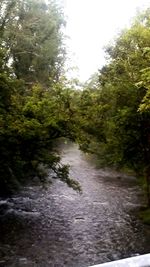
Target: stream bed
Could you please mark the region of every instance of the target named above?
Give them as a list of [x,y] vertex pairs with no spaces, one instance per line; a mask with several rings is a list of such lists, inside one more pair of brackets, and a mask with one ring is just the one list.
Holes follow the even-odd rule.
[[94,163],[90,161],[88,157],[80,151],[75,144],[69,143],[60,146],[63,163],[70,164],[70,176],[79,181],[82,187],[83,193],[79,194],[59,180],[54,180],[53,184],[46,189],[41,186],[31,186],[25,187],[22,191],[11,198],[5,199],[0,199],[0,267],[20,267],[24,266],[33,267],[87,267],[92,265],[150,252],[150,227],[142,224],[136,216],[134,211],[144,204],[144,200],[141,188],[138,185],[135,178],[109,170],[98,169]]

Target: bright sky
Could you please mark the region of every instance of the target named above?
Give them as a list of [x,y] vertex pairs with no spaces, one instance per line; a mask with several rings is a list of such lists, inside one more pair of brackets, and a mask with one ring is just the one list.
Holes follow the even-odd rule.
[[130,24],[131,20],[139,9],[141,10],[150,7],[150,0],[84,0],[64,0],[65,4],[65,13],[67,18],[67,22],[66,33],[69,37],[66,41],[68,48],[68,57],[69,55],[68,67],[77,66],[79,71],[75,70],[73,76],[78,76],[82,82],[86,80],[104,64],[105,60],[103,47],[109,43],[117,34],[122,29]]

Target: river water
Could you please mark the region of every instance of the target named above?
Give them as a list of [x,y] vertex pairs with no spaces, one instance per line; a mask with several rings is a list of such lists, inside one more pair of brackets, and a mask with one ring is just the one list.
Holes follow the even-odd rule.
[[0,267],[20,267],[24,266],[33,267],[87,267],[91,265],[119,259],[131,256],[150,252],[150,227],[142,224],[136,216],[134,211],[138,209],[144,202],[141,189],[137,184],[135,178],[131,177],[108,170],[99,169],[80,151],[76,145],[69,143],[61,146],[62,162],[70,165],[70,175],[80,182],[83,190],[82,194],[77,193],[63,183],[57,180],[46,190],[40,186],[30,186],[24,189],[12,198],[0,200]]

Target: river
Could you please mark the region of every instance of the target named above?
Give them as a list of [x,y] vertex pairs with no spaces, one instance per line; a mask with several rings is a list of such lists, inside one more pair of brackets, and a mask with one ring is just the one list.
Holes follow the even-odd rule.
[[141,189],[138,185],[135,178],[109,170],[98,169],[94,163],[86,155],[81,152],[75,144],[69,143],[61,146],[62,162],[70,165],[70,175],[81,183],[83,194],[77,193],[59,180],[54,180],[53,184],[46,189],[40,186],[30,186],[26,187],[18,194],[8,199],[0,199],[0,267],[20,267],[24,266],[33,267],[87,267],[91,265],[119,259],[135,255],[144,254],[150,252],[150,227],[142,224],[136,216],[134,211],[138,209],[144,202]]

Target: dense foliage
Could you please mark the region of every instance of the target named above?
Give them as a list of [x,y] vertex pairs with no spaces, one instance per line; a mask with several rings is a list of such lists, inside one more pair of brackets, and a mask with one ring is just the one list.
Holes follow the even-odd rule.
[[112,44],[106,47],[107,61],[106,65],[100,70],[97,80],[95,79],[96,75],[86,84],[81,96],[79,104],[79,112],[82,136],[79,136],[79,141],[82,149],[93,152],[98,154],[102,164],[118,167],[126,166],[131,169],[135,170],[138,174],[146,179],[146,186],[149,205],[150,205],[150,84],[150,69],[149,65],[150,59],[150,8],[143,13],[137,16],[130,28],[123,31],[121,33]]
[[0,144],[1,148],[0,157],[0,193],[9,192],[15,189],[26,180],[36,176],[42,180],[51,168],[54,175],[58,177],[74,188],[79,189],[79,185],[68,177],[68,166],[60,165],[60,158],[54,151],[53,142],[60,137],[66,137],[78,142],[82,150],[98,154],[102,165],[120,167],[125,166],[136,171],[138,175],[145,178],[148,201],[150,206],[150,73],[150,9],[137,16],[130,28],[122,31],[113,44],[106,47],[107,63],[98,73],[93,75],[89,81],[85,83],[83,90],[75,90],[75,84],[68,83],[64,76],[63,66],[65,59],[65,50],[63,42],[63,28],[65,23],[62,11],[55,1],[48,1],[48,5],[44,0],[4,0],[0,5],[0,137]]
[[42,181],[47,174],[49,169],[51,169],[54,177],[58,177],[74,188],[79,189],[79,185],[68,176],[68,166],[65,166],[60,163],[60,157],[55,153],[53,147],[53,141],[58,138],[63,136],[70,137],[69,134],[69,111],[67,105],[67,96],[71,90],[67,86],[65,79],[62,78],[63,66],[65,55],[63,41],[62,28],[64,21],[61,9],[51,0],[48,5],[42,0],[11,0],[5,0],[0,5],[1,10],[0,17],[0,145],[1,149],[0,154],[0,193],[3,194],[9,193],[17,189],[19,185],[36,176]]

